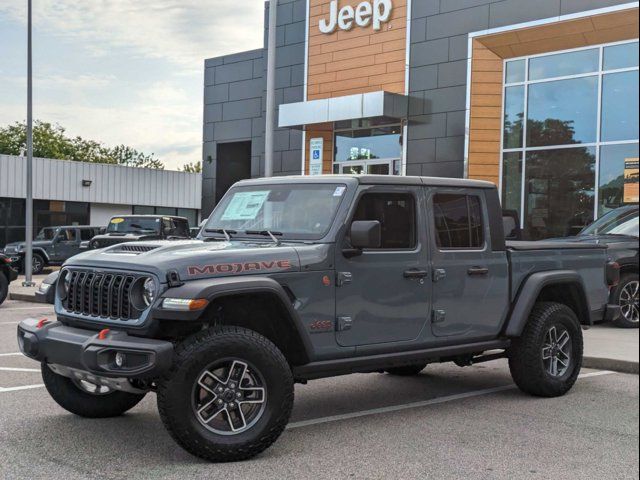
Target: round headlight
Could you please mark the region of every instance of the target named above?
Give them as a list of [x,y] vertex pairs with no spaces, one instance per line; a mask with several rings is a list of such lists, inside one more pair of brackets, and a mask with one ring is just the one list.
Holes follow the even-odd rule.
[[67,297],[70,287],[71,280],[71,276],[69,272],[68,271],[64,271],[60,274],[61,278],[59,280],[59,284],[60,282],[61,286],[59,289],[61,295],[61,299],[63,299],[63,300]]
[[155,299],[156,295],[156,287],[155,283],[152,278],[147,278],[143,285],[143,299],[146,306],[150,306]]

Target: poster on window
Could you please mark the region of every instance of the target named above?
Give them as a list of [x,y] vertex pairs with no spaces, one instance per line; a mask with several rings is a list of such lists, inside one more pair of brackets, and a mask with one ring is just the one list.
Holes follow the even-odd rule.
[[625,158],[624,179],[624,188],[623,203],[637,203],[639,200],[639,158]]
[[322,175],[323,165],[323,138],[311,138],[310,141],[309,170],[309,175],[313,176],[316,175]]

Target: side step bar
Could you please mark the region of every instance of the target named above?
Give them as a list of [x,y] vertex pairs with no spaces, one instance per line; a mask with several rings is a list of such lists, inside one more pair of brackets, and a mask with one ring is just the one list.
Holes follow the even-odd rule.
[[417,363],[428,362],[452,361],[458,356],[471,354],[478,355],[485,351],[507,349],[510,345],[510,341],[506,339],[474,343],[456,346],[448,346],[425,349],[348,358],[313,362],[300,366],[294,367],[293,371],[295,380],[308,380],[362,372],[368,372]]

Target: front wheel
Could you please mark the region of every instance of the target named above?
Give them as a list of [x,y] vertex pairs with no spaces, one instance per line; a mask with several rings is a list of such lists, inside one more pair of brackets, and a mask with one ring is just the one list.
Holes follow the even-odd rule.
[[534,307],[521,336],[513,341],[508,353],[510,371],[516,384],[523,392],[542,397],[555,397],[563,395],[571,389],[575,382],[582,366],[583,350],[583,340],[581,326],[573,310],[563,304],[552,302],[539,302]]
[[32,260],[32,274],[35,275],[42,273],[46,265],[44,259],[41,255],[37,253],[33,253]]
[[113,390],[107,387],[93,384],[83,380],[76,380],[54,373],[46,363],[42,363],[41,368],[43,381],[47,390],[53,399],[63,408],[72,413],[82,417],[91,418],[107,418],[121,415],[135,406],[144,398],[145,394],[137,394]]
[[158,407],[163,423],[176,442],[192,454],[211,461],[220,462],[244,460],[259,454],[271,445],[280,435],[288,422],[292,410],[294,395],[294,384],[291,370],[284,356],[272,342],[254,331],[237,327],[218,327],[197,334],[187,339],[177,348],[173,368],[167,377],[158,384]]
[[638,328],[640,323],[639,312],[639,277],[637,273],[629,273],[622,275],[619,283],[613,293],[613,302],[620,306],[620,317],[614,321],[615,325],[622,328]]

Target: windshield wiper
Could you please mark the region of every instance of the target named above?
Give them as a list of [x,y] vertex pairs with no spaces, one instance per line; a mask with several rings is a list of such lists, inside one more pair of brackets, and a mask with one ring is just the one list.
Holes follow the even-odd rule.
[[280,241],[277,237],[278,236],[283,236],[283,232],[272,232],[268,230],[261,230],[263,231],[255,230],[247,230],[244,232],[248,235],[255,235],[268,236],[272,239],[276,246],[279,246],[281,242]]
[[214,233],[223,234],[225,237],[227,242],[231,241],[231,235],[233,235],[237,234],[237,231],[228,229],[218,228],[220,229],[205,229],[205,232],[210,233]]

